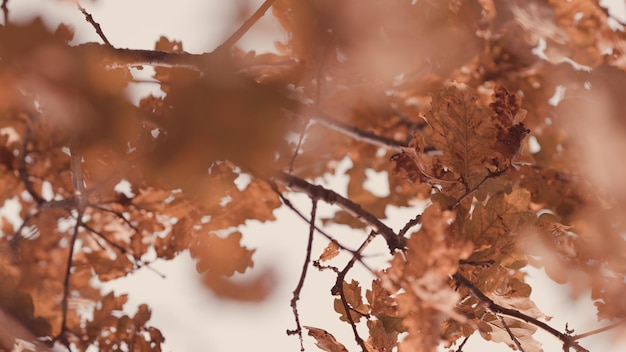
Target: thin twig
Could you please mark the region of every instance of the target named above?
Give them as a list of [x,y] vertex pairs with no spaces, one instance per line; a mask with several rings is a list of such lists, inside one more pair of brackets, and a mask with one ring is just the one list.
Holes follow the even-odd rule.
[[572,336],[572,340],[578,340],[584,338],[604,332],[615,328],[619,326],[625,324],[626,320],[621,320],[619,321],[614,323],[588,332],[577,335]]
[[[291,201],[282,194],[277,188],[275,183],[270,182],[270,186],[279,197],[284,204],[299,217],[306,222],[310,224],[311,220],[308,218],[293,205]],[[335,242],[340,249],[354,254],[354,251],[344,246],[340,243],[335,240],[331,235],[327,233],[323,230],[315,225],[314,226],[315,230],[327,239]]]
[[476,186],[471,189],[467,191],[453,204],[449,206],[449,210],[453,210],[460,205],[462,201],[470,195],[474,193],[481,187],[489,180],[501,176],[507,172],[509,168],[505,168],[495,172],[488,171],[488,175],[483,178]]
[[399,234],[399,236],[403,236],[413,227],[419,224],[421,224],[421,214],[418,214],[416,217],[408,221],[400,231]]
[[83,222],[80,225],[86,230],[105,241],[108,245],[119,251],[121,253],[126,256],[131,255],[134,259],[134,255],[127,250],[127,249],[120,245],[107,238],[104,234],[99,231],[98,231],[91,227],[87,224]]
[[18,168],[19,175],[20,179],[24,184],[25,188],[28,193],[38,205],[44,203],[45,201],[35,190],[27,172],[27,166],[26,159],[28,155],[28,151],[27,147],[30,140],[31,131],[31,127],[27,125],[26,129],[25,134],[23,138]]
[[300,294],[304,284],[309,264],[311,259],[313,239],[315,231],[315,227],[314,222],[316,218],[317,204],[317,200],[312,198],[312,207],[307,246],[305,258],[298,283],[293,293],[293,297],[290,301],[296,324],[296,330],[287,330],[288,335],[296,334],[298,335],[302,352],[305,351],[303,342],[302,329],[300,322],[297,303],[300,298]]
[[499,319],[503,325],[503,326],[509,335],[511,339],[515,344],[520,352],[524,352],[524,350],[518,338],[514,335],[510,329],[510,328],[504,319],[501,315],[496,314],[496,315]]
[[360,246],[341,272],[338,273],[336,282],[330,292],[334,295],[339,294],[341,302],[346,314],[346,317],[353,331],[354,336],[357,343],[361,347],[363,352],[367,352],[368,350],[359,334],[354,320],[351,313],[353,311],[359,314],[363,314],[351,308],[347,301],[343,285],[346,276],[349,271],[360,258],[363,251],[371,242],[376,234],[372,231]]
[[101,211],[110,213],[114,215],[120,219],[137,234],[141,234],[141,233],[138,228],[129,221],[122,213],[109,209],[103,207],[99,205],[89,204],[89,208],[90,207],[97,209]]
[[357,141],[364,142],[391,150],[395,152],[402,152],[402,148],[407,146],[405,144],[396,140],[395,139],[379,135],[373,132],[363,130],[353,125],[346,123],[335,118],[324,112],[323,110],[315,108],[310,108],[315,121],[335,131],[343,134]]
[[453,276],[453,278],[460,286],[464,287],[475,297],[481,302],[481,304],[495,314],[500,314],[523,321],[542,329],[561,340],[565,349],[568,348],[572,348],[578,352],[590,352],[578,344],[573,337],[560,332],[547,324],[527,315],[516,310],[500,306],[488,297],[477,287],[473,283],[463,276],[460,272],[456,272]]
[[[76,207],[78,211],[82,216],[88,203],[87,196],[85,189],[85,183],[82,170],[82,154],[80,151],[80,143],[77,139],[73,139],[71,143],[71,151],[70,166],[72,173],[73,177],[74,197],[76,201]],[[82,220],[78,218],[79,222]]]
[[9,0],[3,0],[2,3],[2,5],[0,7],[1,8],[3,13],[4,23],[5,26],[9,24],[9,10],[7,5],[8,5]]
[[[314,102],[314,106],[318,109],[320,108],[321,99],[322,81],[323,83],[322,75],[328,52],[330,46],[329,41],[325,46],[320,62],[317,69],[316,76],[316,86]],[[303,124],[302,130],[300,132],[298,142],[293,155],[289,163],[289,174],[293,173],[295,161],[298,156],[307,131],[310,125],[311,119],[310,114],[308,116]]]
[[[102,233],[94,229],[85,223],[81,223],[81,226],[91,233],[91,234],[100,238],[106,242],[110,246],[117,250],[123,255],[127,258],[132,258],[132,262],[135,269],[141,268],[143,267],[147,268],[162,278],[166,278],[166,275],[153,268],[148,262],[144,261],[130,250],[114,242],[109,239]],[[98,244],[101,248],[105,249],[99,242]]]
[[[373,274],[377,273],[368,265],[363,261],[361,256],[356,256],[357,251],[351,249],[346,247],[337,241],[330,235],[315,225],[314,226],[315,230],[327,239],[334,242],[340,249],[349,253],[357,257],[361,265],[368,271]],[[309,219],[292,204],[290,200],[283,195],[277,188],[277,186],[274,182],[265,180],[267,181],[272,189],[279,197],[284,204],[299,217],[306,222],[310,224],[311,220]],[[320,265],[318,261],[314,261],[313,266],[323,269],[331,268]]]
[[318,185],[314,185],[298,177],[279,171],[274,175],[273,180],[285,186],[307,194],[310,196],[321,200],[332,205],[335,204],[359,221],[364,224],[371,227],[375,232],[380,234],[384,237],[391,252],[405,247],[405,239],[397,234],[390,228],[373,215],[365,210],[359,205],[333,191]]
[[456,351],[457,352],[462,352],[462,349],[466,343],[469,339],[471,335],[469,335],[465,337],[461,343]]
[[113,48],[113,46],[109,41],[103,32],[99,23],[94,20],[93,16],[82,7],[78,2],[77,0],[76,5],[77,7],[85,17],[85,18],[89,24],[90,23],[95,30],[99,37],[102,39],[106,46]]
[[66,345],[69,349],[70,347],[68,341],[63,337],[66,329],[68,309],[69,291],[70,280],[71,276],[71,272],[74,250],[79,231],[81,225],[83,213],[79,212],[77,215],[76,223],[69,244],[69,248],[67,260],[66,264],[66,268],[63,286],[63,293],[61,305],[62,313],[61,330],[60,328],[59,334],[54,340],[59,340]]
[[73,256],[78,233],[83,222],[82,220],[87,203],[84,180],[84,176],[82,170],[82,154],[80,151],[80,143],[77,139],[73,139],[70,146],[71,162],[70,166],[73,178],[74,193],[74,197],[76,201],[76,208],[77,212],[76,219],[76,223],[69,245],[69,250],[63,288],[62,306],[62,319],[61,328],[57,339],[61,338],[65,344],[66,342],[63,336],[65,331],[67,320],[68,307],[69,289]]
[[215,49],[214,52],[228,50],[232,48],[264,15],[267,10],[272,6],[275,0],[267,0],[235,31],[225,42],[224,42]]

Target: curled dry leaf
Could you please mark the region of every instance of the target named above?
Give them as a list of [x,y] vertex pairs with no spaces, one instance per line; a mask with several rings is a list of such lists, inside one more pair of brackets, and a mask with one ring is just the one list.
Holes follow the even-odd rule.
[[308,326],[304,326],[308,331],[308,335],[316,339],[316,346],[322,350],[328,352],[348,352],[344,345],[340,343],[336,340],[334,336],[325,330],[313,327]]

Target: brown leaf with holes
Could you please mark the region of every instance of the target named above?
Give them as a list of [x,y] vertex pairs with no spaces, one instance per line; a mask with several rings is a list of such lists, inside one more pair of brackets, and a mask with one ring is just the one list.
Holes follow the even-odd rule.
[[432,130],[424,139],[426,145],[430,145],[441,151],[441,155],[433,156],[428,176],[430,178],[463,183],[468,189],[476,186],[487,174],[486,169],[492,165],[492,161],[497,155],[491,147],[495,141],[495,130],[490,122],[488,111],[479,105],[477,94],[470,88],[459,88],[452,86],[432,94],[431,109],[426,115],[426,119]]

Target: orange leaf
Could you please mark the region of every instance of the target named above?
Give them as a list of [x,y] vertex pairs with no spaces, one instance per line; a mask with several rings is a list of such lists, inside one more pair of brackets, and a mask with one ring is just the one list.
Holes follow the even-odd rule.
[[319,258],[319,261],[323,262],[328,261],[336,257],[339,253],[339,248],[338,244],[334,241],[330,241],[329,243],[322,253]]

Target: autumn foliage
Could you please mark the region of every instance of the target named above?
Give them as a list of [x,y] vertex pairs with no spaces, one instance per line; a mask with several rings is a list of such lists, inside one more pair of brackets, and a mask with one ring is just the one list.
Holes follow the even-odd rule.
[[[435,351],[439,345],[460,352],[469,336],[477,335],[522,351],[542,351],[533,334],[540,328],[561,341],[564,351],[588,351],[583,338],[596,332],[578,334],[554,325],[532,302],[524,268],[534,265],[558,283],[569,283],[573,297],[589,291],[599,319],[619,332],[626,313],[626,226],[623,215],[626,210],[625,122],[626,38],[623,25],[595,1],[391,0],[267,0],[228,40],[211,52],[187,53],[182,42],[160,37],[152,50],[117,49],[87,10],[79,7],[104,43],[71,44],[74,32],[69,24],[50,30],[37,17],[26,23],[10,22],[10,3],[3,1],[4,24],[0,30],[0,202],[19,204],[19,222],[3,216],[0,240],[0,349],[9,350],[24,340],[36,349],[160,351],[165,337],[149,322],[151,309],[143,304],[132,317],[122,313],[127,297],[101,291],[98,284],[122,277],[157,260],[169,260],[188,250],[207,288],[223,298],[258,301],[269,294],[270,273],[245,281],[230,279],[254,266],[254,250],[240,245],[247,220],[274,221],[273,211],[283,205],[310,224],[310,237],[329,243],[323,254],[302,248],[306,262],[291,304],[294,314],[294,351],[310,335],[322,351],[347,351],[330,330],[306,325],[306,318],[298,313],[299,295],[308,270],[329,270],[336,273],[329,319],[340,317],[362,351]],[[235,43],[262,16],[275,16],[288,36],[273,53],[244,52]],[[158,84],[162,94],[147,95],[136,104],[128,99],[124,88],[135,80],[133,69],[154,67],[151,84]],[[338,161],[349,158],[347,193],[316,185],[319,176],[335,173]],[[362,253],[377,235],[387,243],[388,266],[371,269]],[[384,222],[391,207],[411,207],[420,202],[428,207],[395,230]],[[323,231],[326,224],[339,224],[363,230],[363,244],[356,249],[345,246],[340,235]],[[388,174],[389,195],[375,195],[364,187],[368,169]],[[290,191],[309,195],[313,205],[311,213],[302,213],[289,200]],[[320,221],[315,210],[320,201],[338,206],[333,217]],[[359,282],[350,276],[355,265],[371,270],[371,282]],[[338,252],[349,253],[349,262],[336,259]]]

